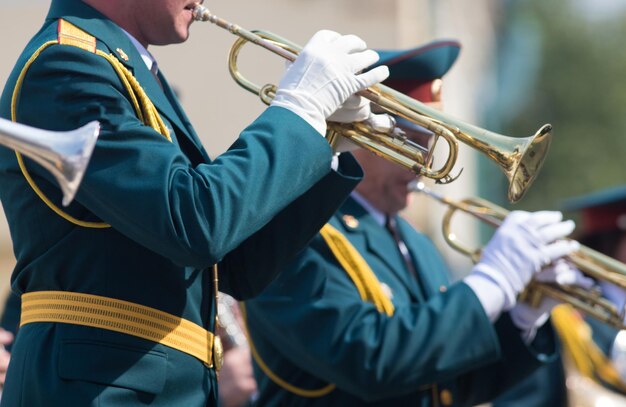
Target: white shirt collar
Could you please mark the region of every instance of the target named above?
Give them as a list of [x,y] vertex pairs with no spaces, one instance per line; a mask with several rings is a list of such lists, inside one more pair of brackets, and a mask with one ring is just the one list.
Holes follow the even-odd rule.
[[134,37],[126,31],[122,29],[127,36],[140,54],[142,59],[149,70],[156,74],[158,71],[158,67],[156,60],[144,46]]
[[387,215],[381,211],[377,209],[365,198],[357,192],[353,191],[350,196],[357,201],[374,219],[378,224],[384,227]]

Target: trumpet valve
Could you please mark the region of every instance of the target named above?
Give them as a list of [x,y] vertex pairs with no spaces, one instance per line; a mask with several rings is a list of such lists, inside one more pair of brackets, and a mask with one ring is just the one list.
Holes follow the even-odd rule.
[[542,286],[533,281],[531,281],[528,285],[520,294],[517,301],[525,302],[533,308],[538,308],[542,301],[544,297],[544,293],[542,290]]

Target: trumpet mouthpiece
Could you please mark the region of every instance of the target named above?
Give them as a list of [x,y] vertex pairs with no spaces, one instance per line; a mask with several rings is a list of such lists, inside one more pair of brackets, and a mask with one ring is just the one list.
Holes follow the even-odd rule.
[[414,180],[409,183],[409,190],[416,192],[421,192],[427,189],[425,184],[424,183],[420,181]]
[[211,14],[209,10],[205,7],[199,4],[196,4],[193,10],[193,17],[195,21],[209,21],[211,18]]

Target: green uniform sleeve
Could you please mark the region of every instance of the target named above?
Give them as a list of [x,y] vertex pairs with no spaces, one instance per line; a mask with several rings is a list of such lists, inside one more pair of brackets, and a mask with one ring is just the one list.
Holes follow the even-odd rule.
[[[93,120],[101,121],[102,130],[87,173],[76,198],[76,203],[68,211],[87,217],[91,214],[133,240],[181,265],[205,267],[219,261],[267,224],[277,214],[330,172],[331,150],[327,142],[300,118],[285,109],[270,108],[245,130],[229,149],[212,162],[193,166],[175,142],[171,143],[138,120],[124,88],[108,62],[103,58],[71,46],[50,46],[38,57],[27,72],[17,105],[17,120],[33,126],[57,130],[69,130]],[[29,161],[28,166],[37,178],[51,176]]]
[[[225,258],[221,265],[224,272],[220,273],[220,290],[230,294],[238,299],[247,299],[259,293],[260,289],[266,287],[274,278],[276,273],[286,268],[298,252],[304,249],[311,239],[324,225],[360,180],[361,170],[355,159],[349,154],[341,154],[337,171],[331,172],[304,194],[273,218],[271,222],[245,241]],[[292,256],[285,256],[289,252]]]

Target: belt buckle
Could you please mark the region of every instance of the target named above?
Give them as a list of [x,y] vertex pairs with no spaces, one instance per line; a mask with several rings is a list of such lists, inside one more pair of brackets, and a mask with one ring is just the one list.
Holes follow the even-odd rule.
[[213,350],[212,354],[213,358],[212,362],[216,372],[220,371],[224,363],[224,350],[222,342],[220,337],[216,333],[213,338],[213,345],[212,343]]

